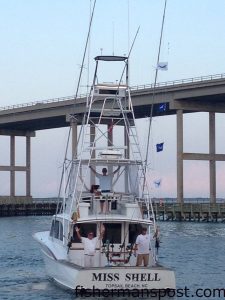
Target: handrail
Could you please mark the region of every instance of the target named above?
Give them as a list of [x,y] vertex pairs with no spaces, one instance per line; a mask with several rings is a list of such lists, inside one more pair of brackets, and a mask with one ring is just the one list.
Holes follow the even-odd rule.
[[[181,203],[177,202],[177,198],[152,198],[153,205],[154,207],[154,203],[156,204],[160,204],[162,207],[165,203],[165,205],[181,205]],[[182,205],[191,204],[209,204],[214,205],[214,203],[212,203],[210,202],[210,198],[199,198],[195,197],[197,198],[184,198],[184,203],[183,201]],[[215,205],[216,204],[225,204],[225,199],[223,198],[218,198],[217,197]]]
[[[191,83],[202,82],[207,81],[211,81],[219,79],[225,79],[225,73],[221,73],[223,74],[219,74],[204,76],[202,76],[190,78],[178,80],[170,81],[156,83],[156,88],[174,86]],[[49,99],[41,101],[35,101],[19,104],[12,105],[8,106],[0,107],[0,111],[9,110],[18,108],[29,107],[37,105],[67,101],[76,99],[75,98],[74,94],[73,96],[68,96]],[[152,89],[154,85],[153,83],[151,84],[138,85],[130,87],[131,91],[136,91],[148,89]],[[87,94],[81,94],[76,98],[79,99],[87,97]]]
[[[169,205],[171,205],[176,204],[174,205],[180,204],[177,202],[177,198],[170,198],[164,197],[166,198],[152,198],[153,206],[155,205],[153,204],[160,204],[163,206],[164,204]],[[210,200],[209,198],[205,198],[197,197],[195,198],[185,198],[183,204],[210,204]],[[53,197],[49,198],[33,198],[33,203],[57,203],[58,199],[57,197]],[[225,198],[217,198],[215,204],[225,204]],[[116,198],[116,200],[120,202],[120,199]],[[212,203],[211,203],[212,205],[214,204]]]

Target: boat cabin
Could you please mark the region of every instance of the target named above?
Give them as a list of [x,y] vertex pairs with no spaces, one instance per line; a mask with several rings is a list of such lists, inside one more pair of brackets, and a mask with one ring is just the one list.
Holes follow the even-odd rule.
[[[75,264],[84,267],[84,246],[77,234],[76,229],[78,227],[81,236],[87,238],[89,233],[93,233],[93,238],[97,237],[97,241],[94,258],[94,263],[93,267],[116,266],[136,266],[136,258],[133,251],[136,239],[142,230],[142,226],[149,228],[151,222],[146,222],[141,224],[138,220],[127,220],[129,219],[114,220],[111,218],[95,220],[90,218],[89,220],[76,222],[75,224],[71,223],[69,226],[70,243],[68,245],[68,252],[69,260]],[[63,233],[63,223],[66,231],[67,229],[68,222],[63,221],[62,216],[57,216],[53,218],[52,225],[50,232],[50,239],[52,239],[59,244],[64,244]],[[101,237],[101,229],[104,225],[105,231]],[[152,256],[150,259],[150,264],[154,264]]]
[[[121,265],[122,266],[136,266],[136,259],[133,255],[133,250],[137,236],[141,233],[142,228],[140,223],[135,223],[137,222],[130,223],[127,221],[122,222],[102,220],[98,222],[82,223],[78,222],[77,224],[73,225],[73,235],[71,240],[72,244],[70,250],[70,258],[75,264],[80,264],[83,258],[83,254],[84,248],[81,242],[78,238],[76,232],[75,227],[78,226],[80,230],[80,234],[85,237],[87,237],[89,232],[94,233],[94,237],[100,238],[97,243],[95,256],[94,263],[94,267],[115,266]],[[104,225],[105,231],[101,240],[100,236],[101,234],[100,229]]]

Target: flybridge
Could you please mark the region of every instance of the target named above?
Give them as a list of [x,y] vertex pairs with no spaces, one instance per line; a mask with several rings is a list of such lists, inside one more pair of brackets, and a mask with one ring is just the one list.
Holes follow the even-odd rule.
[[[94,87],[94,96],[98,96],[102,95],[107,96],[111,95],[112,96],[125,97],[128,86],[123,84],[122,85],[120,81],[119,83],[114,84],[108,83],[110,84],[95,84]],[[124,62],[125,64],[126,76],[126,80],[127,82],[128,74],[128,57],[124,56],[97,56],[95,57],[96,65],[95,74],[96,74],[98,66],[99,61],[110,62]]]
[[97,84],[99,85],[95,85],[94,90],[94,96],[103,95],[117,95],[119,97],[125,97],[127,88],[127,85],[122,85],[114,84],[116,85],[110,84]]

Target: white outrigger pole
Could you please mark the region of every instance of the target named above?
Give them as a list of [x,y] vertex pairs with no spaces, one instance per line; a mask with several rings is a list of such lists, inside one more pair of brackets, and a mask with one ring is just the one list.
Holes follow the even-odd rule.
[[[148,159],[149,155],[150,139],[152,122],[153,114],[153,110],[155,98],[155,91],[158,75],[158,68],[160,57],[161,48],[164,25],[165,17],[166,12],[167,0],[165,0],[163,14],[161,29],[159,45],[158,51],[157,60],[155,71],[155,75],[153,88],[153,92],[152,101],[149,119],[148,133],[147,138],[147,143],[146,148],[145,159],[144,164],[145,162],[144,171],[143,190],[144,190],[147,181],[146,179],[148,172]],[[158,231],[155,224],[156,239],[158,238],[157,233]],[[151,210],[154,211],[153,209],[152,202],[150,202]]]
[[[145,158],[145,177],[144,184],[146,180],[146,175],[148,167],[148,155],[150,143],[151,125],[152,125],[153,111],[155,96],[155,91],[158,75],[158,66],[160,58],[161,48],[164,25],[165,17],[166,12],[167,0],[165,0],[164,7],[162,23],[161,28],[160,38],[158,51],[157,60],[155,71],[155,75],[153,89],[152,103],[150,112],[149,121],[148,133],[147,138],[147,142]],[[143,184],[143,188],[144,190],[144,186]]]

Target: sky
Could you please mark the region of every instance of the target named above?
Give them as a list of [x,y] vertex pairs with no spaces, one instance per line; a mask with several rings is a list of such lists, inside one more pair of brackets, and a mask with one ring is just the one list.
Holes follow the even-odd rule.
[[[85,0],[0,0],[0,36],[1,40],[0,59],[0,107],[67,96],[75,94],[90,17],[90,6],[95,1]],[[168,0],[165,21],[160,60],[168,62],[168,71],[159,73],[159,82],[225,73],[225,35],[224,0]],[[97,0],[92,29],[89,55],[90,59],[85,61],[85,67],[81,83],[81,93],[86,92],[86,86],[93,75],[93,59],[97,54],[123,55],[128,53],[134,37],[139,26],[141,26],[130,57],[130,86],[153,83],[154,79],[154,68],[156,64],[163,10],[165,0]],[[32,139],[32,197],[52,197],[57,195],[67,134],[67,129],[36,131],[36,137]],[[154,118],[150,152],[152,172],[156,178],[161,178],[161,186],[152,192],[158,197],[176,197],[176,116]],[[184,115],[184,152],[208,152],[208,116],[206,112]],[[184,197],[209,197],[209,173],[208,162],[184,161]],[[224,153],[225,146],[224,135],[225,123],[223,115],[216,114],[216,153]],[[217,197],[225,197],[225,163],[220,161],[217,165]],[[0,165],[9,164],[9,137],[0,137]],[[25,160],[24,152],[25,143],[23,138],[16,138],[17,160],[17,164],[23,164]],[[1,172],[0,177],[0,195],[9,194],[9,174]],[[17,174],[18,183],[15,190],[19,196],[25,192],[25,174]],[[164,152],[155,153],[155,143],[164,142]],[[109,81],[118,79],[115,72],[111,69]],[[147,124],[147,120],[142,120],[138,122],[138,129]],[[141,140],[145,141],[146,137],[142,132]]]

